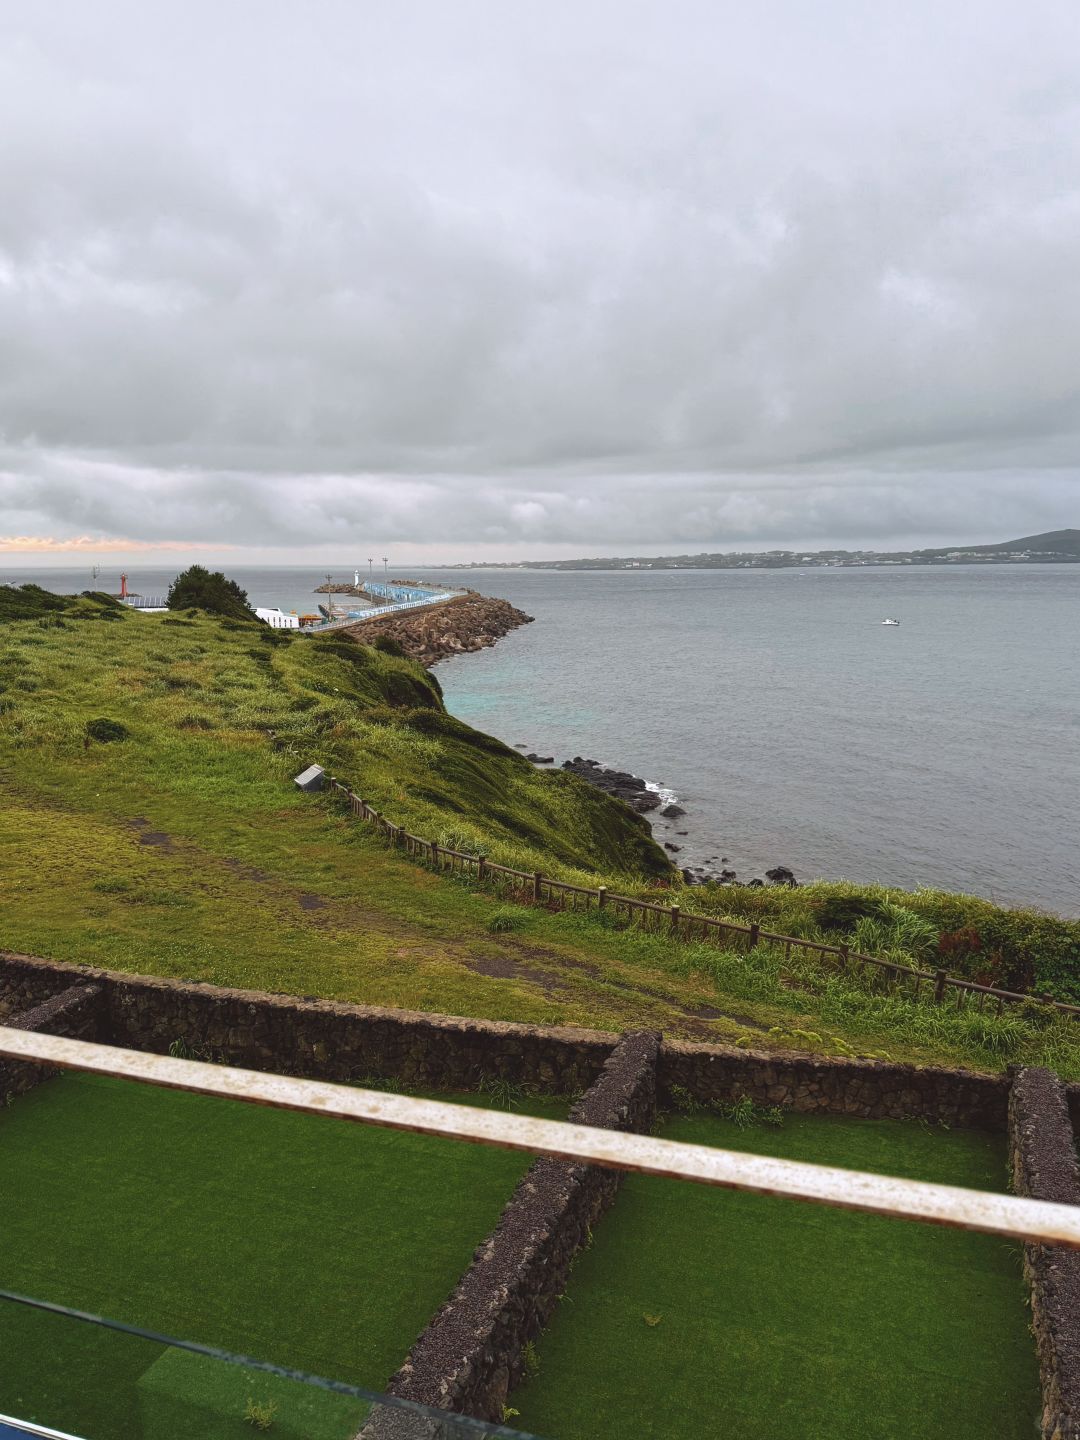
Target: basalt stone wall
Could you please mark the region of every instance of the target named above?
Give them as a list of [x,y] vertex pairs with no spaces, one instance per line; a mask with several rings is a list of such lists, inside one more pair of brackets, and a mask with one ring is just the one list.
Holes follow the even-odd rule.
[[[1042,1434],[1045,1440],[1080,1440],[1080,1252],[1055,1246],[1033,1244],[1024,1246],[1025,1269],[1031,1289],[1033,1326],[1039,1357],[1043,1399]],[[1031,1068],[1014,1073],[1009,1106],[1009,1141],[1014,1190],[1021,1195],[1071,1205],[1080,1204],[1080,1175],[1066,1088],[1053,1071]]]
[[1006,1127],[1009,1088],[1008,1079],[934,1067],[919,1067],[874,1060],[861,1060],[744,1050],[723,1050],[699,1044],[665,1041],[660,1056],[659,1084],[662,1097],[670,1099],[672,1087],[681,1087],[699,1101],[730,1101],[746,1095],[757,1103],[790,1107],[795,1111],[832,1113],[867,1118],[925,1119],[948,1124],[1001,1131]]
[[[580,1094],[596,1080],[620,1037],[603,1032],[486,1021],[285,996],[106,971],[0,952],[0,995],[21,1010],[77,983],[96,982],[104,991],[102,1041],[163,1054],[176,1039],[216,1059],[248,1068],[339,1080],[379,1076],[423,1088],[473,1089],[482,1077],[497,1077],[553,1093]],[[748,1050],[666,1041],[659,1052],[659,1084],[665,1099],[679,1086],[702,1102],[748,1096],[759,1103],[871,1118],[914,1118],[1003,1131],[1008,1117],[1008,1080],[934,1067],[922,1068],[887,1062]]]
[[[574,1258],[590,1240],[592,1228],[616,1197],[621,1177],[617,1171],[543,1158],[536,1161],[520,1183],[491,1235],[478,1247],[472,1263],[447,1302],[438,1311],[387,1388],[390,1394],[418,1403],[500,1422],[508,1392],[522,1376],[524,1346],[542,1332],[565,1287]],[[652,1124],[656,1107],[655,1075],[661,1037],[652,1031],[627,1034],[613,1050],[598,1081],[570,1111],[571,1122],[602,1128],[642,1132]],[[361,1433],[365,1440],[388,1440],[388,1436],[428,1436],[438,1432],[429,1422],[386,1409],[371,1419]]]
[[85,978],[85,971],[79,966],[58,965],[28,957],[0,951],[0,1023],[11,1023],[7,1017],[19,1014],[47,1000]]
[[[42,1032],[78,1039],[95,1040],[99,1038],[103,1014],[103,993],[100,985],[86,984],[68,989],[19,1014],[6,1016],[3,1023],[13,1029]],[[30,1090],[53,1074],[54,1070],[40,1064],[0,1058],[0,1103],[5,1103],[14,1096]]]
[[335,1080],[356,1080],[368,1076],[391,1078],[422,1088],[472,1089],[484,1077],[502,1078],[551,1093],[578,1094],[594,1083],[620,1037],[605,1032],[493,1022],[292,997],[99,970],[0,952],[0,993],[45,997],[78,982],[94,981],[105,992],[102,1040],[122,1047],[165,1053],[178,1038],[193,1050],[240,1067]]
[[1073,1128],[1074,1136],[1080,1139],[1080,1084],[1073,1083],[1066,1086],[1066,1091],[1068,1106]]

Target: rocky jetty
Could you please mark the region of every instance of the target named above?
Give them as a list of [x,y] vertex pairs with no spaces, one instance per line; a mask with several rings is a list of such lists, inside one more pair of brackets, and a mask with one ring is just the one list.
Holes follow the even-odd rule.
[[451,655],[467,653],[490,647],[511,631],[532,621],[532,617],[517,609],[504,600],[468,592],[459,597],[424,608],[370,620],[358,620],[355,625],[344,627],[340,630],[363,643],[370,643],[379,636],[397,641],[405,654],[428,667]]

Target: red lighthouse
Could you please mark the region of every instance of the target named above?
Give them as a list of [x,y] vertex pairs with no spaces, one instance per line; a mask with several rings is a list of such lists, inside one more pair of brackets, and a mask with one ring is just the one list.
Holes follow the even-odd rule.
[[127,589],[127,578],[126,574],[121,574],[121,585],[120,598],[122,599],[127,598],[128,594]]

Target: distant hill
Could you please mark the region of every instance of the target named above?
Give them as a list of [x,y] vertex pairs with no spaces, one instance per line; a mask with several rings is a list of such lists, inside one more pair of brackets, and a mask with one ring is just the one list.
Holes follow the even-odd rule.
[[1012,553],[1057,554],[1080,558],[1080,529],[1067,528],[995,544],[945,547],[935,550],[918,551],[914,553],[930,555],[942,555],[955,552],[966,553]]
[[[779,568],[810,565],[836,567],[913,564],[930,565],[958,564],[1080,563],[1080,528],[1067,528],[999,543],[931,548],[907,551],[833,549],[813,552],[786,550],[742,552],[719,552],[662,556],[599,557],[554,561],[519,561],[514,568],[573,570],[759,568]],[[486,568],[492,561],[456,568]]]

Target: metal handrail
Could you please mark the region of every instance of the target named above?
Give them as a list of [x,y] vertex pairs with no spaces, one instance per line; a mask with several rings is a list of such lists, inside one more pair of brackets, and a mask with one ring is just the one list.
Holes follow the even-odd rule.
[[359,614],[301,627],[300,633],[321,633],[363,623],[369,620],[390,614],[421,608],[459,598],[460,592],[433,592],[423,599],[404,601],[382,606],[372,607]]
[[1080,1249],[1080,1207],[747,1153],[410,1096],[130,1050],[70,1038],[0,1027],[0,1056],[190,1092],[427,1135],[438,1136],[598,1166],[771,1196],[787,1196],[825,1205]]

